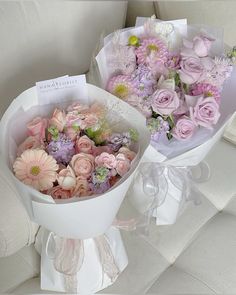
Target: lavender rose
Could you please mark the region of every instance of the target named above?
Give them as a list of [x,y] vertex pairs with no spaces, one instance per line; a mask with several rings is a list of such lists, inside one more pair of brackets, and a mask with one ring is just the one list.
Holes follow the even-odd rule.
[[187,84],[192,84],[198,82],[202,77],[204,73],[204,68],[199,58],[189,56],[191,57],[187,57],[181,60],[180,64],[180,68],[182,68],[178,71],[181,81]]
[[176,92],[172,90],[168,89],[159,89],[153,93],[151,100],[151,106],[153,110],[154,111],[159,114],[161,115],[168,116],[174,112],[179,106],[179,98]]
[[190,114],[191,118],[196,124],[211,129],[212,125],[216,124],[220,116],[219,107],[218,103],[217,103],[213,97],[201,97],[197,102],[195,106],[190,108]]
[[205,57],[207,56],[210,49],[212,43],[215,39],[208,37],[210,36],[203,35],[199,35],[201,36],[196,36],[193,40],[193,49],[196,54],[200,57]]
[[196,129],[196,125],[195,124],[189,117],[185,116],[182,116],[177,122],[172,132],[173,137],[174,137],[179,140],[183,140],[188,139],[192,137]]

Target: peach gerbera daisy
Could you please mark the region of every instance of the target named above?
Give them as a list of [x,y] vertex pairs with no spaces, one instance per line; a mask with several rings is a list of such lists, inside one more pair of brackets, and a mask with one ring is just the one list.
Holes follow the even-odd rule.
[[31,186],[40,191],[49,189],[53,187],[53,183],[56,179],[57,171],[59,167],[55,159],[51,156],[47,154],[44,150],[36,149],[32,149],[30,150],[25,150],[21,155],[21,156],[16,159],[13,165],[13,169],[15,173],[16,177],[24,183]]

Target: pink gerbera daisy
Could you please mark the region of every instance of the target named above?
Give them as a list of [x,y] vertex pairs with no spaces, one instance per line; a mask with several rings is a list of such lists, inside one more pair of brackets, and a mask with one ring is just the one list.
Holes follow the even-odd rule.
[[191,91],[194,96],[200,95],[204,95],[204,97],[214,97],[217,103],[220,103],[220,93],[219,89],[215,86],[211,84],[207,83],[199,83],[195,85],[194,86]]
[[18,157],[14,163],[13,167],[16,177],[24,183],[31,186],[37,190],[41,191],[49,189],[53,187],[53,183],[56,179],[57,171],[59,167],[56,162],[56,161],[53,157],[49,155],[43,150],[35,149],[25,150],[20,157]]
[[163,63],[167,62],[168,58],[168,49],[164,41],[161,40],[156,38],[150,37],[152,38],[146,38],[141,41],[141,45],[136,49],[137,60],[138,64],[146,64],[148,56],[151,54],[155,56],[157,62],[161,62]]
[[134,84],[129,76],[123,75],[117,75],[119,76],[115,76],[110,79],[107,85],[107,90],[111,93],[120,98],[123,99],[127,98],[129,96],[134,93],[134,88],[135,90]]

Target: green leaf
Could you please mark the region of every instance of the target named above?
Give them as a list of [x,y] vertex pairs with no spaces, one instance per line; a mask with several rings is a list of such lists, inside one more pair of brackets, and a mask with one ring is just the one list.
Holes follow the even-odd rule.
[[72,123],[72,128],[73,128],[75,132],[77,132],[81,129],[80,128],[75,122],[73,125]]
[[167,119],[167,121],[171,129],[175,126],[175,124],[174,119],[172,113]]
[[181,82],[179,74],[176,72],[174,77],[175,81],[175,85],[178,86],[179,86],[179,85]]
[[54,141],[58,140],[59,136],[59,130],[54,126],[50,126],[47,130],[52,136],[52,138]]
[[137,131],[137,130],[131,128],[130,130],[129,128],[129,132],[130,134],[131,140],[135,142],[138,141],[139,135]]
[[166,133],[168,140],[171,140],[173,137],[171,133]]

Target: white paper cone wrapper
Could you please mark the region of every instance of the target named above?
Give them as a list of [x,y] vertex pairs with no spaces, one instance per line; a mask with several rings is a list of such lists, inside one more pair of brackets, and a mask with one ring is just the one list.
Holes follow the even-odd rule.
[[[78,294],[93,294],[105,288],[114,283],[106,274],[103,274],[102,267],[99,258],[97,249],[93,239],[88,239],[83,241],[84,245],[84,258],[83,263],[80,269],[77,274],[77,290]],[[53,259],[48,256],[53,257],[53,250],[50,249],[50,242],[46,253],[46,244],[50,233],[46,230],[44,230],[41,249],[41,290],[47,290],[57,292],[66,292],[64,275],[54,269]],[[105,234],[113,255],[116,264],[118,268],[120,273],[125,269],[128,264],[128,260],[127,256],[122,240],[119,230],[111,227]]]
[[[87,84],[88,93],[86,98],[83,91],[81,97],[76,96],[66,100],[60,99],[56,102],[50,101],[39,101],[35,87],[28,89],[16,98],[9,107],[3,117],[0,124],[0,146],[2,162],[7,175],[16,186],[21,196],[23,202],[32,220],[60,236],[71,238],[75,238],[84,239],[94,237],[103,233],[110,227],[124,198],[139,163],[145,151],[149,144],[150,136],[145,123],[145,118],[137,111],[109,93],[93,85]],[[129,124],[127,128],[135,128],[138,132],[140,136],[137,149],[138,155],[134,161],[132,167],[125,177],[108,192],[97,197],[91,197],[65,201],[65,203],[56,204],[52,197],[43,194],[17,180],[12,173],[12,165],[16,157],[16,151],[17,147],[26,137],[26,124],[36,116],[43,116],[48,117],[55,107],[65,108],[72,102],[77,100],[81,102],[86,101],[97,101],[106,105],[111,112],[115,114],[119,114],[121,121],[117,122],[118,128],[126,129],[126,121]]]

